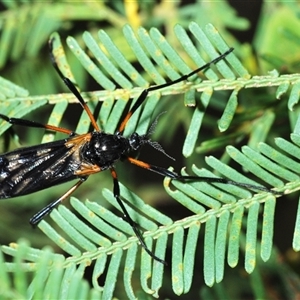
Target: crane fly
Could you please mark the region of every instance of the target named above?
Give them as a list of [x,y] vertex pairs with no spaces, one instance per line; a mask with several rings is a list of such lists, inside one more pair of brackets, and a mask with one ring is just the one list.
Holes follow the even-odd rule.
[[170,157],[157,142],[151,140],[150,136],[157,122],[157,117],[146,134],[142,135],[135,132],[128,137],[123,137],[123,132],[131,116],[145,101],[149,93],[175,84],[185,80],[191,76],[210,67],[226,57],[234,49],[231,48],[213,60],[176,80],[144,89],[133,106],[125,116],[115,134],[106,133],[101,130],[94,117],[78,90],[69,78],[65,77],[59,68],[53,53],[53,39],[50,39],[49,44],[51,61],[58,74],[69,89],[73,93],[88,116],[90,120],[94,130],[85,134],[78,134],[68,129],[19,118],[13,118],[0,114],[0,118],[13,125],[41,128],[52,131],[64,133],[69,136],[64,139],[38,145],[21,148],[0,155],[0,198],[4,199],[29,194],[66,182],[77,179],[76,183],[60,197],[43,208],[30,219],[31,225],[36,225],[59,204],[68,197],[87,180],[89,176],[108,169],[111,173],[113,181],[113,193],[124,214],[124,218],[132,228],[140,244],[151,257],[159,262],[166,264],[164,260],[156,256],[146,245],[142,234],[137,225],[130,216],[121,199],[118,177],[114,165],[119,160],[126,160],[137,166],[157,173],[165,177],[181,181],[203,181],[213,183],[221,183],[234,185],[246,188],[276,193],[267,188],[220,178],[216,178],[180,175],[165,168],[151,164],[137,159],[131,155],[147,144]]

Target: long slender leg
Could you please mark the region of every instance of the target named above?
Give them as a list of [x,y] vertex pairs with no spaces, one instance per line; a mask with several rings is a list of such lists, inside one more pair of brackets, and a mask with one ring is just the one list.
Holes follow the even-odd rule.
[[87,105],[79,92],[72,81],[69,78],[65,77],[59,68],[53,53],[53,46],[54,38],[53,38],[49,40],[49,45],[50,55],[51,61],[55,69],[65,84],[69,89],[75,96],[77,98],[81,105],[88,115],[93,126],[96,131],[101,131],[91,111]]
[[54,126],[47,124],[42,124],[34,121],[18,118],[10,118],[4,115],[0,114],[0,118],[4,119],[6,121],[11,124],[16,125],[24,126],[29,127],[41,128],[51,130],[53,131],[65,133],[69,135],[73,135],[75,133],[70,130],[65,128],[63,128]]
[[252,190],[256,190],[268,192],[281,195],[283,193],[275,191],[274,191],[262,186],[254,185],[241,182],[237,182],[232,180],[230,180],[223,178],[204,177],[194,176],[186,176],[180,175],[167,169],[157,166],[149,164],[139,160],[129,157],[127,159],[129,162],[138,166],[157,173],[165,177],[168,177],[175,180],[182,181],[200,181],[210,183],[219,183],[228,184],[245,188]]
[[123,203],[120,197],[120,192],[119,183],[116,172],[112,167],[111,172],[113,179],[113,190],[114,196],[116,199],[122,210],[123,211],[125,220],[127,221],[132,228],[141,245],[150,256],[157,261],[164,264],[164,266],[168,264],[163,260],[154,255],[150,249],[148,249],[147,245],[146,245],[144,240],[142,234],[138,228],[138,225],[132,220]]
[[46,216],[58,205],[64,200],[70,196],[88,177],[82,177],[80,180],[63,195],[58,199],[52,202],[37,213],[30,219],[30,224],[34,226],[36,225]]
[[138,98],[136,102],[129,112],[127,114],[121,124],[119,128],[118,132],[122,133],[123,132],[126,125],[131,116],[140,106],[145,100],[149,92],[161,89],[175,84],[185,80],[189,78],[191,76],[197,73],[206,69],[212,64],[214,64],[223,59],[230,53],[234,50],[233,49],[232,47],[218,57],[204,65],[181,77],[173,81],[167,82],[163,84],[150,87],[144,90],[143,91]]

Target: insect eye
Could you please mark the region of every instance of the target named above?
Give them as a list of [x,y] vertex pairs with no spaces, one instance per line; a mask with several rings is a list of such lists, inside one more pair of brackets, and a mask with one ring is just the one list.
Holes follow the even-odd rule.
[[141,141],[140,137],[137,133],[133,133],[129,139],[129,141],[130,145],[133,150],[137,150],[141,145]]

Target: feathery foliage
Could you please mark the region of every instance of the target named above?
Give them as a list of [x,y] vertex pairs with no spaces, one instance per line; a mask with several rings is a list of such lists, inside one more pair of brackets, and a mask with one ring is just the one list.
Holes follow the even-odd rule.
[[[70,200],[70,205],[61,205],[38,225],[38,232],[31,241],[32,247],[23,239],[8,245],[7,237],[1,237],[0,268],[0,296],[9,299],[21,298],[46,299],[110,299],[114,296],[132,299],[171,293],[178,295],[190,293],[199,277],[212,289],[201,288],[202,297],[238,298],[245,289],[261,299],[267,296],[261,273],[275,265],[277,274],[284,271],[287,276],[294,276],[291,270],[275,259],[279,256],[273,244],[276,202],[285,199],[278,199],[271,193],[251,191],[229,185],[200,182],[182,183],[165,178],[163,184],[168,195],[180,204],[175,209],[184,212],[177,218],[164,208],[159,185],[144,190],[132,185],[138,179],[131,166],[119,163],[117,168],[121,182],[121,196],[131,217],[143,229],[146,243],[156,256],[169,262],[168,268],[153,260],[138,244],[130,226],[121,217],[120,209],[110,189],[111,183],[104,174],[92,176]],[[150,94],[144,106],[132,116],[125,131],[126,136],[135,131],[145,133],[159,112],[167,110],[167,114],[160,117],[154,138],[163,144],[174,139],[186,159],[182,165],[193,163],[191,168],[181,170],[183,175],[220,176],[235,181],[271,187],[288,195],[300,189],[300,138],[298,105],[300,85],[300,74],[281,74],[275,70],[252,76],[245,63],[241,63],[235,53],[246,56],[247,52],[225,29],[223,39],[217,30],[230,25],[228,15],[237,20],[241,26],[247,26],[245,20],[233,16],[232,9],[224,2],[211,8],[222,12],[218,21],[204,26],[181,17],[185,22],[175,25],[173,36],[169,39],[169,31],[164,35],[157,29],[136,28],[136,23],[122,27],[122,37],[113,30],[91,30],[66,39],[67,47],[63,46],[59,36],[55,33],[54,53],[64,74],[86,92],[82,93],[104,132],[114,133],[124,113],[146,87],[174,80],[213,59],[233,45],[237,49],[211,68],[187,81]],[[76,24],[75,19],[85,18],[110,22],[120,31],[121,23],[116,21],[121,9],[116,3],[110,8],[104,4],[84,4],[72,5],[56,2],[46,11],[47,3],[38,3],[32,7],[4,2],[14,8],[6,12],[0,47],[4,49],[0,58],[1,66],[5,66],[8,60],[17,61],[25,54],[29,59],[37,54],[53,30],[64,31],[67,24],[61,9],[70,9],[69,26]],[[36,79],[27,85],[10,71],[7,76],[13,80],[0,79],[0,113],[13,117],[24,117],[63,127],[74,128],[76,133],[85,133],[90,129],[89,119],[84,111],[74,120],[75,96],[69,93],[61,94],[50,92],[59,80],[50,65],[38,70]],[[68,189],[68,184],[39,193],[1,203],[2,222],[15,227],[5,231],[5,225],[0,224],[2,232],[19,232],[19,237],[30,239],[21,226],[28,218],[20,212],[31,209],[35,211]],[[1,140],[0,149],[5,151],[21,144],[46,142],[62,137],[55,133],[36,134],[37,129],[23,132],[2,121],[0,127]],[[225,289],[230,282],[243,283],[233,275],[226,281],[228,274],[241,267],[249,274],[250,286],[243,290]],[[296,212],[293,246],[294,251],[300,251],[300,213]],[[12,40],[9,23],[19,14],[22,22],[12,25],[17,38]],[[188,5],[179,11],[182,15],[193,16],[196,6]],[[134,7],[127,3],[125,7],[129,21],[134,13]],[[289,28],[283,28],[283,38],[297,35]],[[143,160],[151,159],[154,164],[163,165],[161,158],[144,156]],[[180,126],[184,129],[184,142],[180,144],[177,131]],[[281,66],[280,59],[266,54],[268,61]],[[282,18],[290,7],[281,3],[283,9],[275,17]],[[152,23],[158,27],[163,23],[157,14]],[[26,35],[22,34],[24,23],[28,24]],[[262,39],[263,24],[256,42]],[[263,10],[271,9],[271,4],[265,3]],[[52,248],[42,248],[52,240]],[[103,14],[112,12],[108,21]],[[150,15],[150,5],[143,12]],[[166,151],[172,155],[174,145]],[[101,14],[95,14],[96,5]],[[226,269],[227,264],[234,270]],[[248,53],[248,59],[254,57]]]

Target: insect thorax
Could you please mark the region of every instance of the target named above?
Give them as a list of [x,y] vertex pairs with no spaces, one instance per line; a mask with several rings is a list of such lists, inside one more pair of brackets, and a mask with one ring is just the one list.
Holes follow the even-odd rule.
[[114,134],[109,134],[96,131],[92,133],[92,139],[84,145],[81,152],[81,156],[83,160],[89,163],[95,164],[103,170],[108,168],[113,165],[114,162],[121,159],[127,155],[131,150],[130,144],[128,139],[120,135]]

